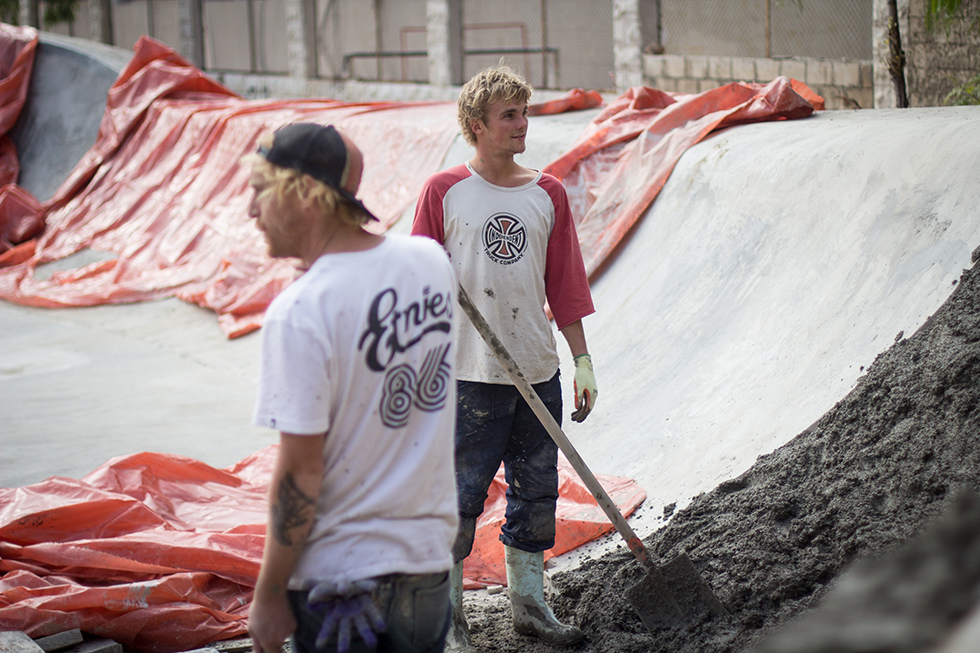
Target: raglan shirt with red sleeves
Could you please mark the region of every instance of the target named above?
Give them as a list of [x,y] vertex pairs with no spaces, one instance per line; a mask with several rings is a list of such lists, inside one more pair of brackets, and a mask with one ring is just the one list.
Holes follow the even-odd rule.
[[[430,237],[443,245],[450,255],[457,278],[531,384],[549,380],[557,372],[559,359],[553,330],[544,308],[546,300],[560,329],[594,312],[587,276],[565,190],[555,177],[538,172],[534,180],[519,187],[499,187],[484,180],[466,163],[437,173],[427,180],[417,204],[412,233]],[[510,385],[510,377],[462,311],[455,312],[457,336],[457,379]]]

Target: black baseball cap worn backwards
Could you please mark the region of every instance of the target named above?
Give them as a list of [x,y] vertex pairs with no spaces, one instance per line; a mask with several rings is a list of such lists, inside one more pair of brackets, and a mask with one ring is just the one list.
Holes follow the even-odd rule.
[[343,199],[365,213],[369,218],[378,221],[377,217],[355,196],[363,168],[363,163],[360,151],[349,139],[333,126],[310,123],[294,123],[280,128],[274,132],[272,147],[258,147],[258,153],[270,163],[285,168],[289,168],[308,175],[326,184],[338,192]]

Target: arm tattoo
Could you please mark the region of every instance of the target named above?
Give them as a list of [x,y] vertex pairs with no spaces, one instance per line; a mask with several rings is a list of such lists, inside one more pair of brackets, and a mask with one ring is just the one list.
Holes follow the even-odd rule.
[[293,542],[288,530],[304,524],[312,519],[315,500],[306,495],[297,485],[291,473],[286,473],[279,483],[276,503],[271,507],[273,528],[273,535],[279,543],[285,546],[293,546]]

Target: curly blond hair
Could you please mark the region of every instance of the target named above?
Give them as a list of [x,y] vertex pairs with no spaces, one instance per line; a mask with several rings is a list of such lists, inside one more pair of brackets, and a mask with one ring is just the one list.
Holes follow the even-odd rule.
[[487,107],[491,104],[502,101],[507,102],[515,101],[528,102],[533,91],[531,85],[520,75],[505,65],[501,64],[495,67],[488,68],[479,72],[464,85],[457,101],[457,117],[465,141],[471,146],[476,146],[476,138],[471,127],[472,120],[485,120]]
[[[251,166],[251,172],[262,179],[267,188],[264,192],[274,192],[279,203],[287,201],[291,198],[302,203],[311,203],[322,215],[334,214],[345,222],[358,225],[363,225],[370,221],[370,217],[350,204],[332,187],[310,176],[293,169],[272,164],[259,154],[253,153],[241,158],[241,164]],[[258,146],[272,147],[274,133],[269,132],[258,139]]]

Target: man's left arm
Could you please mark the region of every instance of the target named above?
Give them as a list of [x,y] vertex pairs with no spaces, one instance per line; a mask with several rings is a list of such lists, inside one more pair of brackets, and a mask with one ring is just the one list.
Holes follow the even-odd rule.
[[570,415],[575,422],[582,422],[593,409],[597,395],[596,383],[586,340],[582,318],[594,312],[587,275],[574,223],[564,188],[553,178],[544,178],[544,186],[551,198],[555,211],[555,223],[550,236],[547,250],[545,272],[545,289],[550,309],[572,355],[575,367],[574,384],[574,401],[576,410]]
[[269,514],[263,559],[249,614],[248,629],[253,642],[253,653],[279,653],[283,644],[297,626],[287,598],[287,585],[313,525],[317,500],[324,472],[323,449],[326,434],[314,435],[295,435],[283,432],[280,439],[280,447],[269,490]]
[[567,343],[572,356],[575,367],[575,372],[573,380],[575,410],[571,416],[574,422],[582,422],[592,410],[598,393],[590,355],[588,349],[582,320],[579,319],[563,327],[560,331]]

